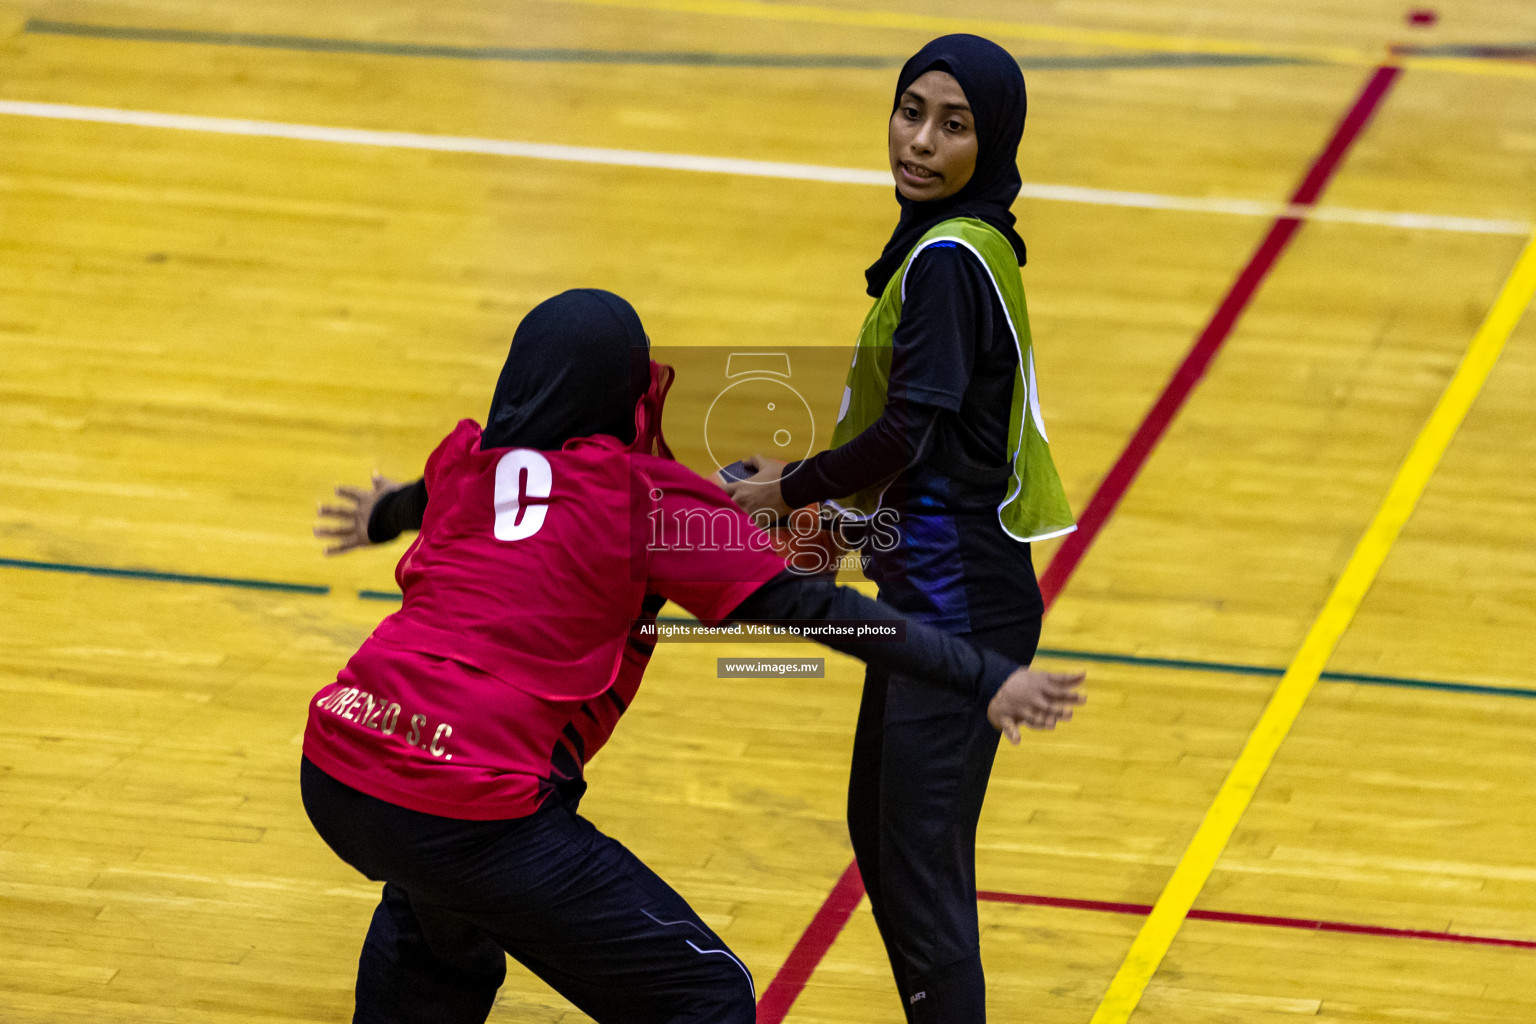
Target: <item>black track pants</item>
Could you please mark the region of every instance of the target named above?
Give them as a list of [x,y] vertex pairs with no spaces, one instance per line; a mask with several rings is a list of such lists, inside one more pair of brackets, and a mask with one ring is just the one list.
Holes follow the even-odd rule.
[[595,1020],[610,1024],[753,1024],[756,996],[747,970],[677,893],[620,844],[601,833],[556,796],[530,817],[501,821],[466,821],[419,813],[381,801],[342,784],[305,759],[301,775],[304,804],[319,834],[341,858],[370,878],[387,883],[361,950],[354,1024],[482,1024],[505,976],[505,950]]
[[[985,706],[912,678],[871,669],[867,672],[855,738],[848,798],[848,822],[854,851],[910,1024],[982,1024],[985,1020],[985,986],[980,957],[975,878],[975,833],[1000,735],[986,721]],[[969,639],[1026,665],[1032,661],[1039,638],[1039,618],[1014,627],[970,634]]]

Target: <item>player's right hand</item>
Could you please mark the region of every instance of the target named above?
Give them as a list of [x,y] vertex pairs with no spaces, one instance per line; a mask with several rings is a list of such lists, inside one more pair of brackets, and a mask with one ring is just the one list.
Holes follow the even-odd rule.
[[1019,725],[1038,730],[1053,730],[1057,723],[1071,720],[1073,707],[1085,703],[1086,696],[1079,688],[1087,673],[1048,673],[1022,667],[1010,675],[988,705],[987,716],[990,723],[1016,745],[1020,742]]
[[315,537],[331,542],[324,550],[325,555],[330,556],[369,545],[368,525],[373,509],[383,495],[397,489],[400,485],[375,473],[372,477],[372,491],[340,484],[335,489],[336,495],[344,500],[345,504],[321,504],[318,510],[320,520],[312,531]]
[[791,510],[784,502],[781,492],[781,479],[786,462],[759,455],[754,455],[742,460],[741,465],[753,475],[732,481],[721,480],[721,484],[735,503],[751,516],[768,515],[771,522],[790,514]]

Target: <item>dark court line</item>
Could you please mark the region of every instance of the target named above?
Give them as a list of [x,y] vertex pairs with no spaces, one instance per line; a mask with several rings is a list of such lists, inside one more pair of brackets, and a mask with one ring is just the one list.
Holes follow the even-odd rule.
[[[1037,653],[1041,656],[1144,667],[1278,678],[1283,677],[1286,670],[1280,667],[1174,659],[1041,647]],[[1474,694],[1536,698],[1536,689],[1461,683],[1382,675],[1325,671],[1319,675],[1324,681],[1422,689]]]
[[[660,51],[466,46],[384,42],[275,34],[216,32],[131,26],[96,25],[32,18],[23,27],[28,34],[149,42],[164,42],[301,51],[521,63],[583,63],[654,66],[799,69],[808,70],[900,68],[904,56],[818,54],[740,54],[699,51]],[[1081,56],[1025,56],[1016,58],[1025,70],[1072,70],[1291,65],[1316,63],[1305,59],[1281,56],[1192,53],[1148,53]]]
[[5,558],[0,558],[0,567],[8,568],[149,581],[220,586],[269,591],[322,595],[330,593],[330,587],[326,585],[304,584],[242,578],[176,573],[153,570],[134,569]]
[[[1165,658],[1060,648],[1040,647],[1036,653],[1043,657],[1150,668],[1273,678],[1282,678],[1286,670],[1280,667],[1236,663]],[[1507,687],[1371,674],[1324,671],[1319,676],[1324,681],[1482,695],[1536,699],[1536,688]],[[359,590],[358,595],[361,599],[399,602],[402,596],[395,591]],[[660,623],[698,624],[693,618],[670,617],[657,619]]]
[[1361,674],[1322,672],[1320,678],[1327,681],[1375,685],[1382,685],[1462,693],[1536,698],[1536,689],[1467,684]]
[[[1194,909],[1187,914],[1188,919],[1394,938],[1406,938],[1457,943],[1500,946],[1536,950],[1536,941],[1448,932],[1356,924],[1324,920]],[[1152,905],[1020,894],[982,890],[977,892],[977,898],[983,901],[1141,916],[1150,915]]]
[[[1286,670],[1279,667],[1234,663],[1164,658],[1060,648],[1040,647],[1037,652],[1038,656],[1099,663],[1120,664],[1139,667],[1273,678],[1283,677]],[[1319,677],[1325,681],[1432,690],[1482,695],[1507,696],[1536,699],[1536,688],[1507,687],[1379,675],[1324,671]],[[380,591],[361,591],[358,595],[376,599],[400,600],[400,594]],[[660,623],[697,624],[696,619],[676,617],[657,619]]]
[[1513,42],[1498,44],[1450,44],[1428,45],[1400,45],[1392,47],[1394,54],[1416,57],[1444,57],[1478,59],[1536,60],[1536,42]]
[[1304,58],[1277,55],[1149,52],[1141,54],[1074,56],[1014,56],[1023,70],[1072,70],[1249,67],[1314,65],[1320,62]]
[[[234,577],[225,577],[0,557],[0,568],[6,568],[157,582],[221,586],[279,592],[324,595],[332,591],[328,585],[295,583]],[[1284,675],[1284,668],[1249,664],[1165,658],[1060,648],[1041,647],[1037,653],[1044,657],[1161,669],[1276,678]],[[1327,681],[1494,696],[1536,698],[1536,688],[1506,687],[1380,675],[1336,672],[1323,672],[1320,677]],[[402,595],[396,590],[361,589],[356,592],[359,599],[399,604]],[[697,624],[697,619],[678,617],[659,618],[662,623]]]
[[1040,656],[1085,660],[1093,662],[1179,670],[1186,670],[1279,678],[1284,676],[1285,669],[1277,667],[1232,663],[1189,660],[1109,653],[1089,652],[1067,649],[1040,647],[1036,653]]

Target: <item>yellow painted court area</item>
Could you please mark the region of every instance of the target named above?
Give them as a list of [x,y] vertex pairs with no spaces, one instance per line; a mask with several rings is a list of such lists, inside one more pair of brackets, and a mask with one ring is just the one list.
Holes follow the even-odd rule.
[[1444,454],[1493,369],[1506,342],[1536,292],[1536,240],[1532,238],[1430,418],[1414,442],[1387,495],[1344,570],[1166,886],[1093,1019],[1096,1024],[1129,1019],[1251,801],[1265,773],[1305,705],[1343,634],[1349,627]]
[[[325,561],[309,533],[316,503],[373,470],[408,480],[457,418],[482,415],[518,318],[564,287],[608,287],[634,302],[657,346],[850,346],[866,307],[862,275],[896,216],[890,190],[825,170],[881,171],[890,91],[900,61],[934,33],[982,30],[1019,55],[1031,93],[1018,213],[1044,414],[1073,507],[1082,510],[1377,65],[1403,69],[1149,458],[1047,616],[1041,664],[1087,668],[1091,702],[1069,726],[1000,753],[978,844],[991,1019],[1043,1022],[1512,1024],[1536,1018],[1536,316],[1527,311],[1536,282],[1536,10],[1489,0],[1443,5],[1433,27],[1409,27],[1406,6],[1348,3],[1033,5],[994,1],[783,4],[736,0],[396,0],[353,5],[0,1],[0,876],[0,1022],[348,1020],[356,955],[378,892],[323,847],[298,804],[297,767],[306,704],[387,611],[400,544]],[[772,648],[664,644],[625,723],[592,767],[583,812],[678,887],[767,987],[850,860],[842,799],[862,669],[834,654],[824,680],[718,680],[713,659]],[[783,1019],[796,1024],[895,1024],[903,1019],[867,904],[859,906]],[[491,1020],[527,1024],[587,1019],[515,965]],[[841,394],[841,371],[809,358],[800,387],[824,415]],[[683,378],[674,394],[678,423],[696,422],[718,387]]]

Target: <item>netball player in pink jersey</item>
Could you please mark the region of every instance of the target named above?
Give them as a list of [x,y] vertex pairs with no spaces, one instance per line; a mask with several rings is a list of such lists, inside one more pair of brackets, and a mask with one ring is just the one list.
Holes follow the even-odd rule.
[[1048,728],[1071,717],[1081,677],[1039,673],[914,621],[853,591],[791,571],[766,537],[720,488],[672,460],[659,426],[671,370],[650,361],[644,330],[630,305],[611,293],[580,289],[547,300],[519,325],[484,428],[466,419],[431,454],[422,480],[402,488],[377,478],[371,490],[338,488],[346,503],[321,508],[330,554],[392,539],[405,529],[420,531],[395,570],[404,600],[310,704],[301,775],[303,802],[318,833],[341,858],[384,887],[359,959],[355,1022],[484,1022],[511,955],[598,1022],[751,1024],[756,1000],[749,971],[677,893],[622,846],[578,815],[585,765],[601,747],[634,697],[652,650],[652,622],[667,598],[709,623],[895,619],[905,631],[901,642],[827,644],[874,664],[893,666],[987,703],[990,721],[1016,741],[1019,727]]

